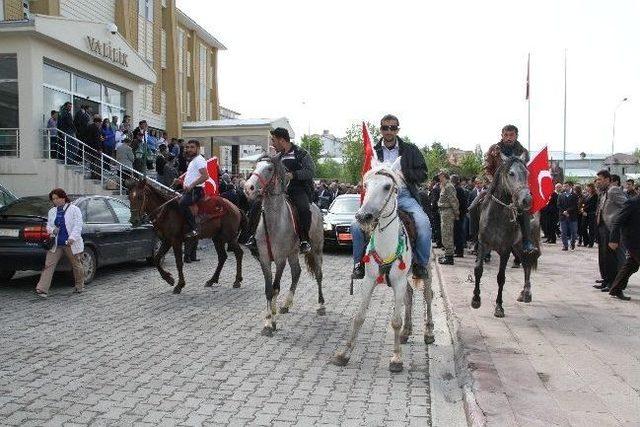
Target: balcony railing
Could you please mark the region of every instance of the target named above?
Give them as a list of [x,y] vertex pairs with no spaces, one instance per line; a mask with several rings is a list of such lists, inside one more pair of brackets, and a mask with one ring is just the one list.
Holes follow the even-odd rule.
[[20,134],[19,129],[15,128],[0,128],[0,157],[20,157]]
[[122,195],[127,193],[125,184],[131,180],[147,179],[154,186],[170,193],[178,193],[172,189],[136,170],[119,162],[114,158],[89,146],[78,139],[59,130],[53,129],[42,129],[43,143],[43,158],[56,159],[66,165],[79,167],[88,178],[100,181],[102,187]]

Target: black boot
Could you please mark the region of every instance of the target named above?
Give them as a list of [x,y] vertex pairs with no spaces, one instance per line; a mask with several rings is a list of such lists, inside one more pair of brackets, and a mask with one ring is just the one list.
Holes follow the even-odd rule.
[[438,263],[444,265],[454,265],[454,260],[453,256],[449,255],[444,255],[446,256],[443,256],[438,259]]
[[365,268],[363,263],[361,262],[360,262],[355,264],[351,275],[352,279],[357,279],[355,280],[363,279],[365,275]]

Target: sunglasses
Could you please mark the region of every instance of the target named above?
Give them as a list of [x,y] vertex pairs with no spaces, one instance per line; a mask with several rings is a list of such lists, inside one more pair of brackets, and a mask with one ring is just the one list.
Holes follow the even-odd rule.
[[393,131],[397,131],[399,128],[399,126],[395,125],[387,126],[389,125],[381,125],[381,129],[382,131],[386,131],[390,130]]

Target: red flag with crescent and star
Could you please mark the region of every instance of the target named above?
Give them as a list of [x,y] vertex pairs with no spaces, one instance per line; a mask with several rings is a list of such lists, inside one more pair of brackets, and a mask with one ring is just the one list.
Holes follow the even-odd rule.
[[214,197],[219,195],[219,167],[218,158],[214,156],[206,161],[209,178],[204,182],[204,194],[210,197]]
[[[364,160],[361,173],[362,178],[372,167],[378,161],[375,157],[375,152],[373,146],[372,140],[370,136],[369,131],[365,122],[363,120],[362,125],[362,129],[364,149]],[[360,199],[361,204],[365,194],[364,185],[361,190]]]
[[531,160],[528,166],[529,174],[529,187],[533,198],[530,212],[533,214],[539,211],[547,205],[554,190],[553,180],[549,169],[548,148],[546,147]]

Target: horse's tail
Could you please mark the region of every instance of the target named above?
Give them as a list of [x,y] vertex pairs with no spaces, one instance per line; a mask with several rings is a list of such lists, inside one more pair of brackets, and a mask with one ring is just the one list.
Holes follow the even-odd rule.
[[318,267],[320,266],[318,266],[316,258],[317,255],[313,250],[305,254],[304,259],[305,257],[305,263],[308,271],[311,275],[313,278],[317,279]]

